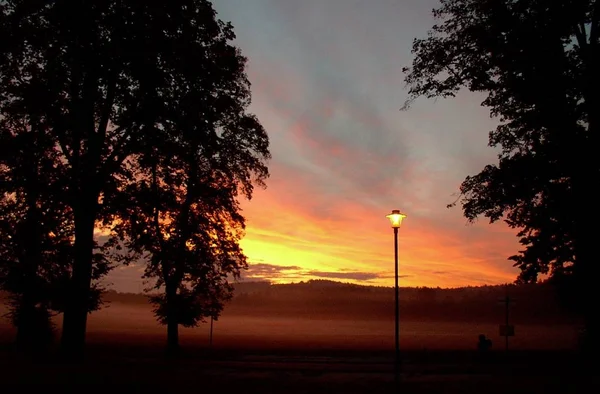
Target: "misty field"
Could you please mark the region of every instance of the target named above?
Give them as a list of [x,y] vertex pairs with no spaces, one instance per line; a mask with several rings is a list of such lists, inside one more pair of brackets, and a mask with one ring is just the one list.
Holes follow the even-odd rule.
[[[213,343],[214,347],[235,348],[273,348],[300,347],[368,349],[388,349],[393,347],[393,322],[362,320],[357,316],[355,320],[341,319],[313,319],[282,317],[244,316],[225,314],[213,324]],[[474,349],[478,334],[484,333],[493,339],[495,347],[504,348],[504,339],[498,336],[498,324],[401,321],[401,347],[412,349]],[[108,307],[91,315],[89,322],[90,340],[99,337],[120,341],[119,336],[133,338],[137,335],[142,335],[160,342],[164,340],[165,328],[157,324],[149,307],[122,305],[114,303]],[[569,325],[538,325],[517,326],[517,335],[510,339],[510,346],[522,349],[565,349],[574,348],[576,341],[576,329]],[[210,324],[206,323],[197,328],[181,330],[182,345],[208,345]]]
[[[393,347],[393,320],[362,320],[358,315],[355,320],[318,318],[318,319],[279,317],[275,314],[271,317],[225,313],[213,326],[213,344],[214,348],[257,349],[283,349],[288,348],[385,350]],[[114,302],[90,315],[88,323],[88,337],[90,342],[132,343],[143,342],[162,346],[165,339],[165,328],[157,323],[152,313],[150,305],[131,305]],[[494,348],[504,349],[504,338],[498,336],[498,324],[475,322],[404,321],[401,317],[401,348],[415,350],[421,349],[440,350],[469,350],[475,348],[478,334],[483,333],[492,339]],[[516,325],[516,337],[510,338],[510,349],[573,349],[576,345],[576,327],[572,325],[542,324]],[[181,341],[183,346],[205,347],[209,345],[209,325],[207,321],[198,328],[181,328]],[[3,318],[0,329],[7,341],[13,334],[7,320]],[[55,323],[60,329],[61,317],[56,316]]]
[[[204,323],[199,328],[181,330],[181,343],[185,350],[184,356],[176,361],[164,358],[165,328],[156,323],[149,305],[112,302],[109,306],[90,315],[88,334],[88,356],[84,364],[64,365],[52,358],[33,362],[21,359],[17,364],[10,351],[2,352],[0,374],[3,384],[3,392],[23,392],[23,387],[37,384],[50,385],[65,391],[94,393],[119,392],[170,393],[178,390],[259,393],[350,393],[392,392],[393,388],[393,320],[329,319],[316,319],[284,317],[226,313],[214,323],[213,349],[209,351],[209,323]],[[575,346],[575,328],[571,325],[541,324],[517,325],[517,336],[511,339],[510,363],[500,358],[488,365],[479,365],[474,350],[478,333],[485,333],[493,339],[497,356],[504,356],[504,343],[497,333],[497,325],[490,323],[401,321],[402,373],[402,393],[522,392],[526,393],[579,392],[580,381],[565,371],[572,366],[570,349]],[[6,347],[15,334],[4,318],[0,327],[0,339]],[[56,325],[60,329],[60,316],[56,316]]]
[[[23,387],[33,384],[51,385],[63,391],[94,393],[120,392],[167,393],[182,391],[195,392],[209,391],[251,393],[380,393],[393,391],[394,322],[392,289],[316,281],[294,284],[245,283],[236,286],[236,294],[213,327],[213,347],[209,348],[209,323],[179,330],[183,352],[178,359],[165,358],[166,328],[156,322],[147,298],[139,294],[106,292],[106,307],[89,315],[86,361],[75,365],[62,363],[55,352],[34,360],[17,356],[10,348],[15,333],[5,318],[0,324],[0,338],[4,351],[0,352],[0,376],[3,392],[23,392]],[[504,320],[504,308],[498,301],[505,293],[505,287],[489,286],[477,288],[449,289],[402,288],[400,303],[401,393],[579,393],[585,379],[585,385],[597,384],[593,375],[580,373],[576,349],[578,321],[563,310],[553,297],[552,289],[542,286],[510,288],[511,294],[520,301],[510,311],[510,322],[516,326],[516,336],[511,338],[509,352],[504,351],[504,338],[499,336],[498,327]],[[493,348],[489,358],[482,360],[475,350],[478,334],[485,334],[493,340]],[[61,316],[55,316],[56,329],[60,332]]]

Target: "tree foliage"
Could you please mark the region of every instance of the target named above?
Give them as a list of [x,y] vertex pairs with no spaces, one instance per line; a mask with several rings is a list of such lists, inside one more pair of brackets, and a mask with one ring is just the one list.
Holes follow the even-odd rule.
[[441,0],[441,6],[433,12],[437,22],[425,39],[415,39],[413,45],[414,61],[406,76],[410,92],[405,108],[418,97],[454,97],[462,88],[487,95],[482,103],[500,123],[489,135],[489,145],[500,149],[497,164],[487,165],[480,173],[466,178],[460,187],[464,215],[471,221],[482,215],[492,222],[502,219],[511,227],[519,230],[518,236],[524,249],[510,258],[520,270],[518,282],[536,282],[541,274],[547,274],[566,300],[584,316],[588,336],[586,347],[593,352],[600,349],[600,326],[595,308],[590,306],[598,301],[596,282],[600,272],[594,228],[600,219],[597,207],[596,187],[600,179],[600,165],[595,157],[600,133],[598,122],[600,85],[599,70],[600,50],[600,3],[596,0]]
[[[11,105],[4,100],[2,117],[0,121],[0,232],[0,288],[10,293],[10,317],[18,331],[17,339],[20,344],[36,347],[51,339],[52,329],[50,317],[53,312],[62,312],[68,296],[63,290],[70,280],[73,258],[73,221],[72,212],[60,197],[64,179],[63,169],[58,160],[59,155],[45,127],[39,120],[27,114],[17,105]],[[98,279],[111,268],[109,263],[97,252],[94,261],[92,279]],[[99,309],[101,288],[98,283],[93,283],[88,306],[89,311]]]
[[180,29],[193,31],[193,25],[203,26],[207,33],[193,41],[188,34],[174,38],[173,46],[186,47],[186,57],[175,61],[185,63],[186,68],[177,75],[177,85],[167,70],[160,78],[166,82],[156,88],[161,99],[152,106],[156,117],[153,123],[154,133],[163,135],[161,144],[148,144],[128,163],[136,177],[120,180],[124,186],[117,197],[132,202],[114,227],[118,242],[123,242],[128,249],[147,259],[146,277],[155,280],[154,289],[163,290],[162,294],[151,297],[158,320],[168,326],[169,345],[177,347],[177,325],[194,326],[208,316],[216,318],[231,295],[230,279],[238,277],[241,269],[246,268],[246,259],[239,245],[245,224],[239,205],[238,197],[251,198],[254,186],[263,186],[268,173],[265,162],[270,157],[267,134],[255,116],[246,112],[250,101],[250,86],[245,73],[246,60],[230,41],[235,37],[231,26],[216,19],[214,12],[201,14],[201,19],[180,20]]
[[[243,75],[243,64],[204,60],[239,56],[239,50],[226,42],[234,37],[231,26],[216,20],[211,3],[205,0],[177,0],[165,2],[138,0],[43,1],[9,0],[0,4],[0,117],[10,116],[22,123],[26,128],[11,128],[11,132],[19,135],[31,129],[44,130],[32,136],[36,141],[42,138],[56,157],[52,162],[59,179],[55,200],[64,205],[72,233],[72,260],[68,284],[61,288],[66,292],[62,341],[64,350],[77,355],[83,351],[88,306],[95,274],[95,259],[104,255],[97,255],[94,229],[100,223],[127,219],[135,201],[120,197],[137,175],[133,171],[142,171],[141,178],[147,174],[149,159],[155,151],[164,159],[182,154],[176,150],[182,143],[180,130],[193,135],[194,125],[215,124],[220,113],[238,111],[236,121],[222,125],[223,132],[235,135],[242,121],[249,125],[256,120],[239,112],[247,105],[246,84],[225,83],[232,75]],[[252,183],[244,181],[255,175],[252,168],[260,168],[260,157],[243,153],[263,143],[260,132],[239,143],[248,143],[247,150],[222,144],[236,138],[217,136],[216,126],[212,133],[196,134],[196,138],[214,142],[215,154],[232,159],[228,166],[244,192],[251,191]],[[178,174],[168,179],[179,186]]]
[[462,89],[487,94],[482,105],[489,108],[491,115],[499,120],[499,126],[490,132],[489,146],[500,148],[498,163],[486,166],[479,174],[467,177],[460,187],[464,215],[471,221],[482,215],[492,222],[503,219],[512,227],[520,230],[518,234],[524,249],[510,258],[521,271],[518,281],[535,282],[540,274],[560,275],[570,273],[576,267],[590,266],[590,239],[587,228],[593,223],[594,198],[590,198],[594,184],[598,182],[598,163],[593,157],[598,138],[598,77],[600,4],[593,0],[563,0],[559,1],[525,0],[442,0],[439,8],[434,11],[436,23],[426,38],[415,40],[413,44],[414,61],[411,68],[406,68],[406,81],[411,91],[405,109],[418,97],[453,97]]

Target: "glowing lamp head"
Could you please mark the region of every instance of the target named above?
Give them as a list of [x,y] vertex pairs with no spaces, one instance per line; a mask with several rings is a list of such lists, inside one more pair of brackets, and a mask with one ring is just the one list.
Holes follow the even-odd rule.
[[401,225],[402,221],[406,216],[399,211],[401,210],[393,210],[392,213],[387,215],[386,217],[390,220],[392,228],[399,228]]

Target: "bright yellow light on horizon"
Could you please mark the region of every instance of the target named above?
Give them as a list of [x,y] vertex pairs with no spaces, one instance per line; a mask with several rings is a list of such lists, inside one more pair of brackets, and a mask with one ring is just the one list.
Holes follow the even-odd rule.
[[402,222],[403,219],[406,218],[406,215],[401,213],[400,210],[393,210],[391,214],[386,215],[386,217],[390,220],[392,228],[398,228],[401,226]]

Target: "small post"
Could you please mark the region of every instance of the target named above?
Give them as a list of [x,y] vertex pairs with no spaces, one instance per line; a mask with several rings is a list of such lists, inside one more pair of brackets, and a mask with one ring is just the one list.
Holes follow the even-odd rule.
[[508,330],[509,322],[509,310],[510,298],[508,292],[508,285],[506,289],[505,304],[505,326],[507,327],[505,337],[505,348],[506,352],[508,352],[509,346],[509,334]]
[[514,336],[515,334],[514,330],[514,326],[509,325],[509,312],[510,306],[515,300],[509,296],[509,286],[507,283],[506,288],[506,295],[498,300],[504,305],[505,309],[505,318],[504,325],[500,325],[500,335],[505,337],[505,351],[508,352],[509,348],[509,336]]
[[210,326],[209,343],[209,348],[212,349],[213,337],[213,317],[211,314],[210,321]]

